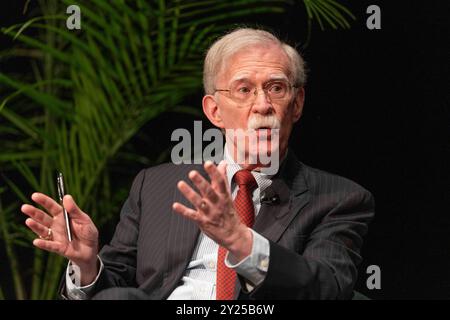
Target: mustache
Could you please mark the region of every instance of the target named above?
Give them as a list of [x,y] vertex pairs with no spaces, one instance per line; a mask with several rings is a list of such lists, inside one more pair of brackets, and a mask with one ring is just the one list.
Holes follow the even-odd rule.
[[279,119],[274,115],[264,116],[258,115],[254,115],[250,117],[247,125],[247,129],[272,128],[270,129],[280,129],[281,124]]

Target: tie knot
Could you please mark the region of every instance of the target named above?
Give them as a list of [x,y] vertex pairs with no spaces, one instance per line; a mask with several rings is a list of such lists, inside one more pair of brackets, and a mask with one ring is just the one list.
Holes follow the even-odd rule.
[[256,181],[254,177],[249,170],[241,170],[237,172],[236,172],[234,176],[234,180],[239,187],[245,186],[246,187],[250,189],[254,189],[257,185]]

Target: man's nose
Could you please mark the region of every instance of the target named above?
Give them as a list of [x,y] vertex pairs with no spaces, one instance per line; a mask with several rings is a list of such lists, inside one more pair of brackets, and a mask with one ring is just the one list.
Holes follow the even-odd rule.
[[268,95],[264,90],[259,89],[254,93],[255,95],[255,99],[252,107],[253,111],[263,114],[266,114],[270,112],[272,108],[272,104]]

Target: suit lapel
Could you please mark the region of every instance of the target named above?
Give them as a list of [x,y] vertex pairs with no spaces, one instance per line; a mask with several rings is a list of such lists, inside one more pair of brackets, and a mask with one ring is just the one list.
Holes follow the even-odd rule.
[[309,201],[308,190],[303,174],[301,164],[292,153],[289,153],[283,166],[280,168],[280,172],[274,178],[271,185],[265,194],[278,195],[279,201],[275,204],[262,203],[260,211],[255,221],[254,230],[273,242],[277,242],[280,238],[293,219],[298,215],[302,208],[306,206]]

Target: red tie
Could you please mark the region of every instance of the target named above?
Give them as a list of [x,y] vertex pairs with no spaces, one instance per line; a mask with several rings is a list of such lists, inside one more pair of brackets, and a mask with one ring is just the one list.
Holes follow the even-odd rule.
[[[239,187],[238,192],[234,201],[234,206],[242,222],[248,227],[252,227],[254,222],[254,208],[252,198],[252,191],[258,186],[252,174],[247,170],[239,170],[234,176],[234,180]],[[233,296],[236,278],[236,272],[232,269],[226,267],[224,262],[227,251],[225,248],[219,246],[217,268],[217,281],[216,300],[231,300]]]

